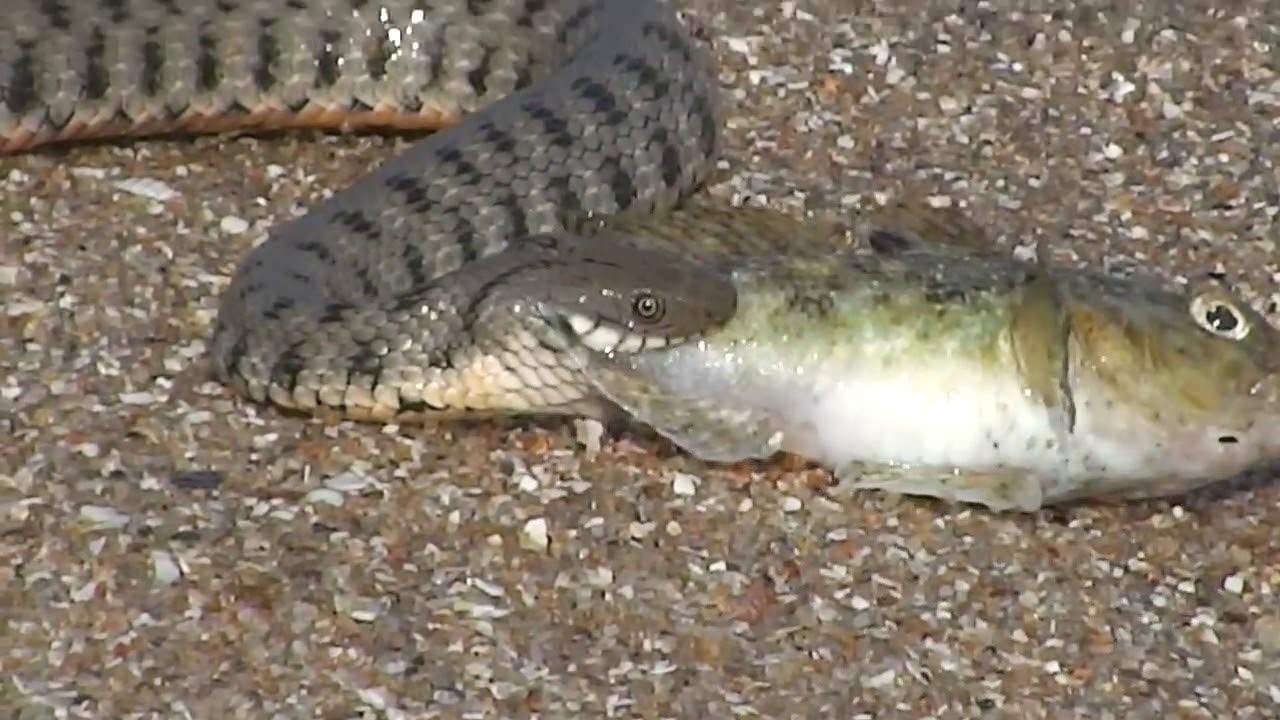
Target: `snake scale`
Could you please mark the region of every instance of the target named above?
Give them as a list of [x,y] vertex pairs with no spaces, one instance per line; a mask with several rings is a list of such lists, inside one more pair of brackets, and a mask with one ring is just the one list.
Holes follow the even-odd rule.
[[475,412],[580,411],[591,391],[555,341],[554,322],[613,323],[606,336],[631,349],[678,339],[728,318],[734,308],[733,286],[718,274],[614,231],[584,240],[599,218],[658,214],[678,204],[706,179],[717,149],[716,86],[708,61],[669,7],[653,0],[9,0],[0,27],[0,153],[84,138],[298,126],[444,128],[274,233],[247,256],[222,298],[211,351],[217,376],[255,399],[306,411],[329,408],[351,417],[379,419]]

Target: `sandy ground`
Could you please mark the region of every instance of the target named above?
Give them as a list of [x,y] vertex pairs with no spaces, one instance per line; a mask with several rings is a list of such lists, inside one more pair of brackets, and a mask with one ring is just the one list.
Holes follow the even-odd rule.
[[[825,496],[826,473],[789,461],[735,468],[707,466],[639,433],[611,436],[592,454],[565,422],[472,423],[423,428],[321,423],[250,405],[209,381],[203,355],[218,297],[239,259],[269,228],[401,149],[404,139],[300,135],[97,145],[0,159],[0,434],[0,708],[4,717],[709,717],[1280,718],[1280,485],[1273,472],[1173,501],[1078,506],[1019,516],[869,493],[838,502]],[[1008,0],[955,3],[689,1],[692,19],[713,35],[728,104],[726,159],[714,196],[801,212],[841,212],[910,195],[961,207],[1008,247],[1048,240],[1059,259],[1188,279],[1215,270],[1275,322],[1280,302],[1280,5],[1262,0],[1231,2],[1064,3],[1051,14],[1014,12]]]

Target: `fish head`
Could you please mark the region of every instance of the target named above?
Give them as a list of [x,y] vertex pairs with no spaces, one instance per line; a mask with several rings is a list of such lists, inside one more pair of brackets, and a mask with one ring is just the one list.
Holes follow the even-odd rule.
[[1096,437],[1110,437],[1111,459],[1166,476],[1168,488],[1157,484],[1131,495],[1154,495],[1188,489],[1208,481],[1233,476],[1259,463],[1280,458],[1280,333],[1263,316],[1214,280],[1195,286],[1185,297],[1140,285],[1114,285],[1095,290],[1090,296],[1069,304],[1071,372],[1078,420]]

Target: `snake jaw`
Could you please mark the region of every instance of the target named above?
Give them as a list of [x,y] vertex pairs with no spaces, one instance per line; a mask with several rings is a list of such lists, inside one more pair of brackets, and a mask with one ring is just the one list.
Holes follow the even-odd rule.
[[633,330],[627,330],[600,317],[592,318],[579,313],[567,313],[565,321],[579,342],[591,351],[607,355],[620,354],[631,354],[647,350],[665,348],[668,344],[668,338],[661,335],[644,333]]

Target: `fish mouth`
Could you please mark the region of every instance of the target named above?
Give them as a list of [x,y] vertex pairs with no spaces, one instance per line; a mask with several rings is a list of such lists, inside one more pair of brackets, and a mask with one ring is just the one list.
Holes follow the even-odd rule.
[[1249,391],[1250,396],[1258,399],[1267,410],[1268,414],[1272,415],[1277,426],[1277,433],[1280,433],[1280,370],[1276,370],[1267,375],[1254,384]]
[[1280,467],[1280,371],[1274,371],[1253,385],[1250,394],[1259,407],[1255,420],[1261,429],[1259,436],[1262,456],[1276,467]]
[[1276,371],[1266,378],[1259,382],[1255,389],[1255,395],[1259,397],[1263,404],[1265,417],[1262,421],[1265,427],[1269,427],[1271,434],[1271,443],[1273,452],[1280,453],[1280,371]]

